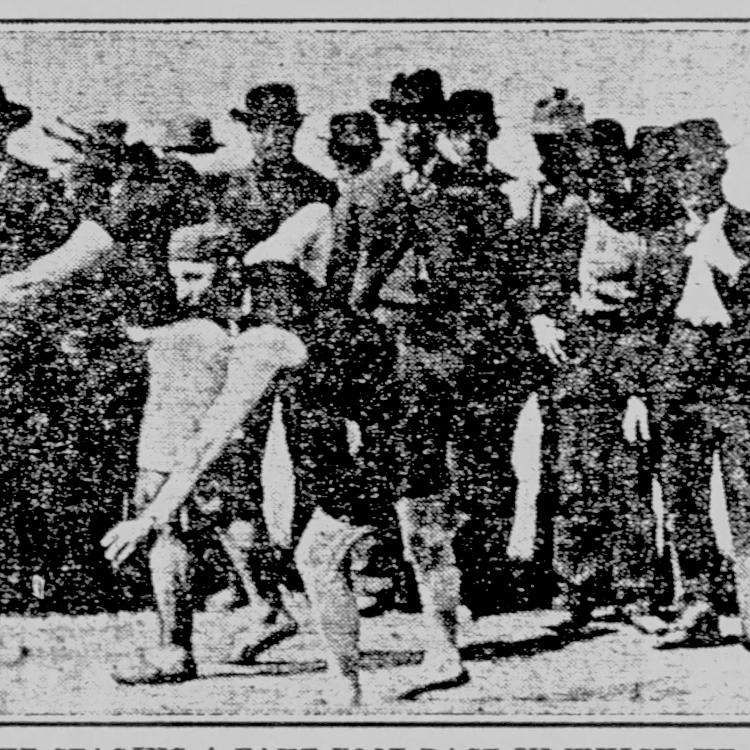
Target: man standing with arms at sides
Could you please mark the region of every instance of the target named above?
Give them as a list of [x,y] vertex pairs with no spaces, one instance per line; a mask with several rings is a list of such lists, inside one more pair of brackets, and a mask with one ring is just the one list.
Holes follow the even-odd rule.
[[364,257],[361,288],[354,297],[355,307],[383,321],[398,344],[394,385],[399,403],[397,438],[400,455],[399,513],[406,552],[414,567],[422,606],[426,652],[421,675],[404,697],[414,697],[425,690],[464,684],[469,678],[460,658],[457,639],[461,578],[452,546],[459,517],[459,504],[454,491],[472,482],[471,470],[456,476],[456,444],[465,366],[481,337],[473,326],[470,301],[485,294],[487,251],[480,241],[477,252],[472,253],[474,218],[454,169],[439,153],[435,142],[444,125],[445,107],[441,78],[435,70],[423,69],[411,75],[398,74],[391,84],[390,98],[373,101],[372,107],[390,127],[400,160],[375,172],[368,190],[361,200],[358,231]]
[[[646,246],[639,234],[637,215],[619,160],[613,161],[613,153],[622,151],[621,127],[608,120],[574,128],[567,132],[560,153],[560,172],[567,196],[539,235],[536,253],[541,271],[530,288],[529,302],[538,347],[555,365],[550,390],[555,446],[554,568],[561,581],[570,616],[562,628],[573,633],[588,623],[597,604],[615,604],[624,621],[633,622],[652,608],[655,562],[655,522],[651,505],[651,492],[645,457],[631,444],[643,424],[633,418],[641,405],[637,369],[641,356],[641,340],[648,327],[639,311]],[[623,435],[623,413],[628,427]]]
[[476,274],[474,284],[467,280],[467,286],[475,291],[475,297],[464,304],[463,315],[473,336],[462,389],[463,401],[456,446],[458,471],[466,478],[461,484],[461,507],[467,519],[458,531],[456,550],[462,574],[463,600],[475,617],[513,609],[522,591],[512,591],[513,581],[506,554],[514,517],[517,483],[512,462],[513,438],[520,412],[537,384],[529,370],[533,357],[533,341],[528,320],[520,304],[518,257],[510,230],[511,206],[504,189],[513,178],[488,162],[488,146],[499,134],[492,95],[484,90],[460,90],[451,95],[447,105],[445,122],[448,139],[459,163],[445,167],[450,183],[447,191],[459,201],[459,221],[467,238],[466,246],[455,249],[481,259],[480,264],[467,266]]
[[[721,184],[727,167],[727,145],[715,120],[686,120],[670,129],[674,147],[673,171],[667,176],[685,215],[670,227],[659,229],[648,238],[653,262],[646,268],[651,291],[649,312],[656,315],[657,337],[642,368],[653,406],[650,422],[658,426],[662,441],[661,478],[665,508],[673,517],[673,538],[684,591],[680,614],[656,645],[664,649],[715,645],[721,642],[717,609],[721,561],[712,524],[710,510],[713,456],[718,451],[733,542],[736,584],[746,649],[750,640],[750,538],[748,534],[750,419],[750,391],[747,335],[750,306],[750,214],[728,203]],[[637,418],[646,423],[643,409]]]

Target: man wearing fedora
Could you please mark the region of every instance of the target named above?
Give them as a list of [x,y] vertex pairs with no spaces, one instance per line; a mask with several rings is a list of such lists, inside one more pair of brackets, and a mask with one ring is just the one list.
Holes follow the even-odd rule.
[[[471,361],[479,361],[498,321],[485,311],[495,309],[495,235],[508,217],[507,202],[497,195],[498,205],[484,191],[494,179],[483,177],[481,145],[470,144],[464,165],[453,166],[437,151],[437,137],[445,128],[446,105],[439,73],[425,68],[410,75],[400,74],[393,80],[389,99],[374,100],[372,107],[390,127],[399,159],[373,173],[369,188],[356,208],[359,213],[357,229],[364,258],[361,287],[353,297],[356,308],[383,321],[398,344],[394,384],[399,399],[397,435],[400,466],[399,511],[406,552],[414,568],[423,610],[426,652],[421,674],[406,698],[426,689],[462,684],[469,679],[457,649],[457,610],[460,600],[461,575],[452,546],[461,511],[470,504],[478,467],[471,461],[461,459],[465,378]],[[468,128],[481,134],[467,139],[483,141],[496,132],[489,123],[485,106]]]
[[456,437],[456,463],[461,480],[461,506],[466,519],[457,532],[456,552],[462,573],[462,598],[475,617],[515,608],[521,592],[514,589],[520,570],[512,572],[506,553],[514,517],[517,482],[512,462],[513,438],[519,414],[534,389],[534,379],[528,371],[533,359],[533,344],[527,317],[520,306],[519,261],[511,228],[511,206],[505,190],[512,177],[488,161],[488,146],[499,134],[492,95],[487,91],[470,89],[453,92],[447,103],[445,119],[446,134],[459,163],[445,168],[450,174],[449,192],[462,202],[461,218],[472,254],[483,258],[484,294],[475,294],[474,300],[464,306],[463,315],[473,319],[475,341],[466,360],[460,416],[461,428]]
[[[273,256],[280,249],[293,255],[302,267],[308,258],[319,282],[325,279],[325,266],[330,250],[329,241],[320,236],[317,227],[322,213],[316,209],[324,208],[323,216],[328,216],[339,195],[335,184],[298,160],[294,154],[295,140],[305,116],[299,111],[295,88],[287,83],[267,83],[252,87],[245,97],[245,109],[232,108],[229,115],[247,129],[252,153],[252,162],[248,166],[220,173],[212,181],[216,218],[233,229],[238,262],[253,263],[259,254],[267,251]],[[271,613],[260,623],[255,623],[238,635],[229,661],[240,663],[250,662],[265,648],[296,631],[296,624],[280,598],[275,596],[266,602]],[[290,551],[278,550],[277,574],[291,584],[297,582]],[[267,420],[256,425],[256,453],[261,451],[270,424]],[[297,503],[294,528],[302,527],[311,510]],[[281,406],[285,418],[293,405],[286,395],[281,396]]]
[[223,173],[217,183],[216,206],[218,219],[235,227],[243,255],[257,244],[273,235],[281,224],[305,206],[312,203],[321,203],[333,207],[339,194],[333,183],[297,159],[294,154],[296,137],[305,116],[298,110],[297,97],[294,87],[286,83],[269,83],[253,87],[245,98],[246,109],[230,109],[230,117],[247,128],[252,154],[252,162],[249,166]]
[[215,154],[226,145],[215,138],[211,119],[193,116],[172,117],[164,121],[159,136],[151,145],[160,158],[176,161],[187,165],[199,175],[199,180],[194,180],[213,202],[216,193],[220,172]]

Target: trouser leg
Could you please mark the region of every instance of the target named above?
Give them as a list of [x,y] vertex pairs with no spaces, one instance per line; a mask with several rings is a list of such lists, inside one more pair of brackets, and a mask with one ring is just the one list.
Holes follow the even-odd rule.
[[737,598],[743,630],[746,641],[750,639],[750,473],[750,405],[729,405],[715,413],[719,423],[715,426],[721,430],[723,438],[720,447],[720,459],[724,484],[726,502],[734,549],[734,564]]
[[601,473],[607,469],[603,463],[605,453],[600,426],[602,416],[596,408],[573,404],[559,409],[557,470],[558,486],[558,507],[554,522],[554,562],[555,570],[567,587],[586,591],[587,597],[592,597],[610,556],[606,507],[607,498],[601,496]]
[[160,531],[149,553],[149,563],[160,628],[160,643],[162,647],[177,646],[188,651],[192,651],[192,630],[193,610],[191,584],[192,561],[190,552],[186,544],[170,528]]
[[457,419],[455,444],[458,481],[458,504],[465,518],[458,532],[455,545],[458,564],[462,573],[462,598],[476,616],[509,608],[505,599],[515,600],[506,552],[514,518],[516,489],[518,484],[512,461],[513,440],[519,414],[528,394],[516,392],[510,383],[495,393],[482,393],[468,400]]
[[398,507],[405,551],[408,559],[413,565],[422,604],[428,658],[439,660],[458,659],[457,642],[457,608],[460,602],[461,573],[457,566],[453,548],[455,514],[449,499],[444,495],[430,497],[402,499]]
[[620,415],[616,414],[613,426],[612,447],[609,463],[603,467],[609,496],[611,500],[611,548],[612,554],[611,577],[613,594],[616,602],[622,605],[635,604],[642,608],[650,608],[653,603],[656,590],[656,519],[653,508],[650,463],[646,446],[628,444],[622,434]]
[[661,424],[662,443],[661,480],[665,509],[671,518],[673,543],[681,575],[686,602],[698,599],[712,602],[715,598],[715,579],[721,564],[710,515],[711,483],[713,456],[716,445],[715,432],[705,419],[705,408],[700,405],[676,404],[673,408],[667,409]]

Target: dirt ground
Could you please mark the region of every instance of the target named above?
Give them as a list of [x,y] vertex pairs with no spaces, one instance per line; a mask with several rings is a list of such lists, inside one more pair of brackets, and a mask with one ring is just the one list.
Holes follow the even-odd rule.
[[[739,624],[731,617],[722,621],[727,644],[718,647],[663,652],[652,650],[654,639],[629,627],[602,622],[595,625],[584,639],[565,642],[550,628],[562,619],[562,612],[547,610],[502,615],[462,624],[461,641],[471,680],[466,686],[427,694],[410,703],[394,698],[416,675],[421,657],[419,615],[392,614],[365,621],[362,633],[364,705],[358,714],[375,717],[392,715],[579,716],[657,717],[683,715],[734,718],[750,715],[750,693],[746,687],[750,656],[738,642]],[[247,613],[240,610],[230,615],[200,614],[197,620],[196,645],[200,679],[173,686],[126,687],[116,685],[109,674],[113,664],[134,649],[153,644],[156,624],[152,613],[81,616],[52,616],[34,619],[0,618],[0,633],[23,637],[30,653],[19,665],[0,668],[0,713],[6,716],[151,717],[161,716],[283,718],[335,713],[320,646],[302,602],[295,607],[304,623],[300,634],[264,654],[257,665],[242,668],[222,665],[221,658]]]

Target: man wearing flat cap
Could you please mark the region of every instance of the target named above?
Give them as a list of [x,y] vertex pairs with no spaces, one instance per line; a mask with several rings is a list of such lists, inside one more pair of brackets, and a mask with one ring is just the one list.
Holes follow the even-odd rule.
[[[183,318],[174,324],[151,328],[130,328],[129,333],[134,342],[146,344],[149,367],[149,396],[144,409],[138,449],[139,474],[132,500],[136,514],[152,501],[173,470],[178,452],[190,441],[197,424],[225,383],[227,359],[239,334],[234,320],[240,301],[228,299],[220,282],[226,259],[234,254],[232,229],[212,221],[178,229],[170,240],[170,270],[175,276],[178,297],[182,303]],[[191,495],[192,511],[160,529],[149,551],[149,565],[160,627],[160,644],[140,658],[123,660],[112,674],[116,681],[129,685],[182,681],[196,675],[191,642],[193,603],[190,581],[195,563],[194,551],[207,543],[207,534],[214,534],[226,552],[245,602],[258,614],[268,604],[283,608],[276,571],[260,500],[260,453],[243,427],[238,425]]]
[[652,343],[653,329],[641,312],[651,297],[643,279],[650,260],[628,184],[623,129],[615,121],[597,121],[566,136],[557,182],[565,191],[565,199],[546,215],[538,232],[529,234],[536,242],[530,253],[537,265],[526,302],[538,348],[551,365],[545,392],[545,405],[552,434],[549,442],[555,481],[550,483],[553,517],[553,567],[560,580],[570,616],[562,628],[576,630],[587,625],[596,606],[612,603],[623,621],[638,624],[654,607],[655,533],[647,455],[636,443],[650,437],[643,419],[642,353]]

